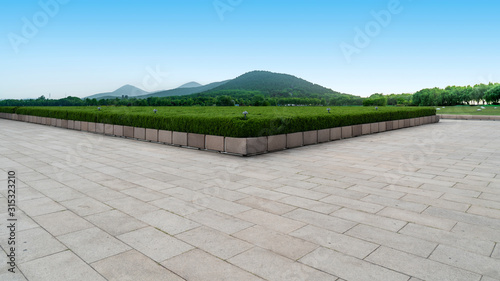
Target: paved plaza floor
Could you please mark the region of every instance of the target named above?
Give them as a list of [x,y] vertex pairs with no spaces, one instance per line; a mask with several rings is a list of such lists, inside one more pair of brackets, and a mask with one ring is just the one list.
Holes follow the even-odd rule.
[[[500,279],[500,121],[459,121],[443,120],[439,123],[393,131],[251,157],[239,157],[39,125],[0,119],[0,280],[281,280],[441,280],[491,281]],[[7,203],[9,171],[15,171],[16,189],[15,230],[8,228],[11,224]],[[15,274],[9,271],[10,241],[15,241]]]

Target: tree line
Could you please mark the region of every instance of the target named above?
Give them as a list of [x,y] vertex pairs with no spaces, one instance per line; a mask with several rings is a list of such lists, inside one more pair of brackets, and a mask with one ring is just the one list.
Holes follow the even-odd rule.
[[0,106],[133,106],[233,106],[237,105],[244,106],[349,106],[357,105],[372,106],[446,106],[480,104],[497,104],[500,100],[500,84],[496,83],[480,84],[472,86],[449,86],[443,89],[439,88],[433,88],[423,89],[413,94],[392,94],[386,95],[377,93],[365,98],[344,94],[333,93],[317,94],[305,94],[294,90],[270,92],[264,94],[260,91],[232,90],[223,90],[193,95],[161,97],[149,97],[145,99],[131,98],[127,96],[117,97],[113,99],[93,99],[73,97],[68,97],[60,99],[48,99],[43,96],[36,99],[17,100],[9,99],[0,101]]

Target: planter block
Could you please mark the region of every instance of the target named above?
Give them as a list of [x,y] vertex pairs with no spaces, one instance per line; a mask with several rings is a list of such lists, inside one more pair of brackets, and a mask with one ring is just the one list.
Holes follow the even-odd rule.
[[134,127],[126,126],[123,127],[124,132],[124,136],[130,138],[134,138]]
[[372,134],[371,133],[371,124],[362,124],[362,135]]
[[413,118],[411,119],[409,119],[409,126],[411,127],[415,126],[415,119]]
[[96,123],[95,128],[95,132],[97,133],[104,134],[104,124],[102,123]]
[[400,129],[399,124],[399,120],[394,120],[392,121],[393,125],[392,128],[393,130]]
[[225,152],[243,155],[247,155],[247,139],[245,138],[238,138],[226,137],[225,140]]
[[337,127],[335,128],[331,128],[330,131],[330,139],[331,141],[340,140],[342,137],[342,129],[341,127]]
[[46,125],[47,125],[47,118],[46,117],[42,117],[41,124]]
[[322,130],[318,130],[318,143],[322,143],[327,142],[330,140],[330,129],[324,129]]
[[303,143],[304,145],[308,145],[317,144],[318,142],[318,131],[306,131],[308,132],[303,132]]
[[56,127],[62,127],[62,120],[60,119],[56,119]]
[[352,131],[352,126],[345,126],[340,128],[342,128],[342,136],[341,134],[342,139],[351,138],[353,136]]
[[387,122],[379,122],[378,124],[379,132],[383,132],[387,131]]
[[378,133],[379,131],[379,123],[371,123],[370,126],[370,130],[372,134],[374,133]]
[[67,120],[67,128],[70,129],[74,129],[74,121],[72,120]]
[[400,129],[405,128],[405,120],[398,120],[398,128]]
[[246,149],[246,155],[261,154],[267,152],[268,148],[268,144],[267,137],[257,137],[255,138],[247,138]]
[[393,121],[389,121],[385,122],[386,124],[386,131],[394,130],[393,129]]
[[287,145],[287,138],[286,134],[281,134],[283,135],[278,135],[268,136],[268,140],[267,138],[268,144],[267,143],[268,148],[268,151],[274,151],[286,149]]
[[68,120],[61,120],[61,128],[68,128]]
[[38,124],[42,124],[42,117],[36,117],[36,123]]
[[188,133],[187,142],[187,146],[193,147],[201,149],[205,149],[205,135],[201,134]]
[[16,114],[12,114],[12,120],[18,120],[18,115]]
[[224,151],[224,138],[223,136],[219,136],[207,135],[205,137],[205,141],[206,149],[211,150],[220,151],[220,152]]
[[[158,138],[160,142],[168,144],[172,144],[172,131],[160,130],[159,131]],[[223,148],[222,149],[223,151]]]
[[146,140],[153,142],[158,142],[158,130],[154,129],[146,129]]
[[420,118],[414,118],[415,126],[420,126],[421,125],[420,120]]
[[115,136],[119,136],[120,137],[124,136],[124,126],[120,125],[113,125],[113,133]]
[[353,125],[352,128],[352,136],[355,137],[362,135],[362,125],[360,124],[358,125]]
[[92,122],[88,122],[88,131],[91,132],[95,132],[96,130],[96,123]]
[[134,138],[144,140],[146,139],[146,129],[144,128],[134,127]]
[[82,131],[88,131],[88,122],[82,121],[80,125],[81,132]]
[[80,130],[81,128],[81,121],[74,121],[74,130]]
[[114,128],[112,124],[104,124],[104,133],[107,135],[113,135],[114,133]]
[[295,133],[287,134],[287,148],[299,147],[303,145],[303,133],[301,132],[297,132],[299,133]]
[[174,132],[176,131],[172,132],[172,143],[175,145],[183,146],[187,146],[187,136],[188,134],[184,132]]
[[410,119],[405,119],[404,122],[404,127],[406,128],[410,127]]

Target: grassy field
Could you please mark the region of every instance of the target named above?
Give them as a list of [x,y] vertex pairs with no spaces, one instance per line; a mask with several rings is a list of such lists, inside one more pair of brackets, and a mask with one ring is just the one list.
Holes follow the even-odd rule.
[[[435,107],[441,109],[437,110],[437,114],[444,114],[467,115],[500,115],[500,106],[487,105],[485,106],[460,106],[440,107]],[[480,111],[477,109],[481,109]]]
[[[0,108],[0,112],[15,112],[19,114],[83,121],[140,127],[205,134],[235,137],[254,137],[323,129],[344,126],[427,116],[435,114],[435,109],[427,107],[381,107],[377,110],[373,107],[331,107],[331,113],[327,112],[327,107],[154,107],[103,107],[99,110],[95,107],[36,107]],[[248,112],[247,118],[241,113]],[[152,112],[157,108],[157,113]]]

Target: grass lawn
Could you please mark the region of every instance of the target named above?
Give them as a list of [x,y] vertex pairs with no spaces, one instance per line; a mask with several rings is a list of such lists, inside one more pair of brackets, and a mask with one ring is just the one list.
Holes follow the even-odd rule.
[[[467,115],[500,115],[500,106],[496,105],[488,105],[484,106],[480,105],[481,106],[460,106],[440,107],[436,107],[436,109],[438,108],[442,108],[438,110],[437,109],[437,114],[444,114]],[[481,109],[480,111],[477,109]]]

